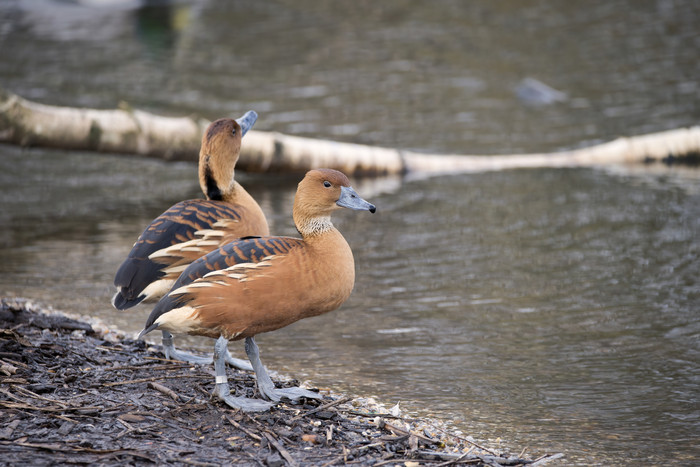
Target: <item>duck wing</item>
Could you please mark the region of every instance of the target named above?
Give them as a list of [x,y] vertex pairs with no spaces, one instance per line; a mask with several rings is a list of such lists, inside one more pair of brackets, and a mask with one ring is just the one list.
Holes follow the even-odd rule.
[[197,259],[186,268],[178,278],[167,295],[160,300],[148,318],[143,334],[155,329],[155,321],[162,315],[172,310],[183,306],[195,298],[194,288],[187,286],[206,281],[216,282],[216,276],[222,274],[226,271],[232,271],[228,274],[246,274],[251,271],[265,267],[269,263],[271,258],[279,258],[287,255],[292,251],[303,246],[303,240],[289,237],[247,237],[227,244]]
[[167,275],[166,269],[174,262],[154,254],[170,247],[190,241],[196,237],[196,232],[210,230],[217,222],[238,223],[241,217],[234,206],[222,202],[206,200],[187,200],[176,204],[155,219],[151,223],[138,238],[131,251],[115,275],[114,285],[119,289],[112,302],[115,308],[122,310],[136,305],[151,295],[159,296],[168,290],[167,288],[161,292],[144,293],[145,288]]

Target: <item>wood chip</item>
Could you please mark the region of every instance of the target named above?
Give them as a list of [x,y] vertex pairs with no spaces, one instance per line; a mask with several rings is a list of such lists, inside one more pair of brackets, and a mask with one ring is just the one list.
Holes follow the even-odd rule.
[[146,419],[144,416],[132,413],[127,413],[118,416],[118,419],[125,421],[125,422],[136,423],[145,421]]

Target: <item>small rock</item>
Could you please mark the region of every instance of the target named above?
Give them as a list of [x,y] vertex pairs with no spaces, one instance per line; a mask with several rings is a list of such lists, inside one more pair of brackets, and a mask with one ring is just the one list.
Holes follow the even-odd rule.
[[315,414],[316,417],[322,420],[331,420],[336,414],[335,412],[329,411],[320,411]]
[[283,467],[285,464],[285,462],[278,453],[273,453],[266,458],[266,464],[270,467]]

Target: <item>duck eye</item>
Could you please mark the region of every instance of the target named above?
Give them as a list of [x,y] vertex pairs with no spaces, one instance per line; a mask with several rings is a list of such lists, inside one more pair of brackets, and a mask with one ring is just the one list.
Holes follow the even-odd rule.
[[331,183],[328,181],[324,181],[324,187],[329,188],[327,187],[331,187]]
[[232,130],[232,135],[235,135],[236,134],[236,130],[234,127]]

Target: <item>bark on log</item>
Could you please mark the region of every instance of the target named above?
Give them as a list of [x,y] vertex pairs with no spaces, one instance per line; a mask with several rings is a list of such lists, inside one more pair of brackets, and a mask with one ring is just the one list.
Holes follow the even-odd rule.
[[[476,172],[520,168],[589,166],[638,162],[663,159],[668,156],[680,157],[700,154],[700,126],[619,139],[591,147],[552,153],[486,156],[425,154],[394,149],[297,137],[271,132],[251,131],[246,135],[237,168],[244,171],[257,172],[301,172],[318,167],[331,167],[353,175],[382,175],[412,172],[425,174]],[[51,106],[32,102],[0,89],[0,142],[32,146],[131,154],[155,158],[197,161],[202,132],[209,122],[202,119],[164,117],[137,110],[126,109],[102,110]]]
[[202,133],[208,122],[191,118],[174,118],[158,116],[145,112],[126,108],[106,110],[52,106],[32,102],[0,88],[0,141],[19,145],[132,154],[159,158],[197,161]]

